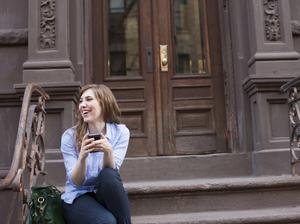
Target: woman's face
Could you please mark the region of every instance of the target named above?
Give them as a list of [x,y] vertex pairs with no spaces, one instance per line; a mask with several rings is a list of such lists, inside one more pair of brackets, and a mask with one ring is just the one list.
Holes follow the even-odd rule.
[[82,117],[84,121],[85,122],[89,123],[101,120],[102,119],[101,108],[101,107],[92,89],[89,89],[82,93],[79,103],[79,110]]

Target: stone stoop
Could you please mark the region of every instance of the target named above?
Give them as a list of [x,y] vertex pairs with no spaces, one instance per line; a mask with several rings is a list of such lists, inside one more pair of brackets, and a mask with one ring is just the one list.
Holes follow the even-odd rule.
[[[124,182],[154,181],[161,180],[199,179],[200,178],[220,178],[229,177],[248,176],[252,174],[251,159],[251,155],[242,153],[240,154],[224,153],[220,154],[204,155],[174,156],[146,157],[126,158],[120,171]],[[54,149],[46,153],[46,171],[47,173],[45,182],[60,186],[65,184],[65,170],[62,156],[59,149]]]
[[[228,224],[240,223],[263,224],[272,223],[276,224],[283,223],[293,224],[300,223],[300,177],[287,175],[277,176],[251,176],[251,160],[248,154],[230,155],[229,154],[200,156],[127,158],[121,169],[121,175],[130,200],[133,219],[133,223],[141,224],[164,223],[209,223]],[[54,184],[63,190],[65,175],[62,161],[49,157],[46,165],[50,171],[47,177],[48,183]]]
[[213,211],[209,212],[189,213],[156,215],[140,216],[134,216],[132,219],[133,224],[300,224],[300,207],[281,207],[283,208],[261,209],[244,210],[226,211]]
[[141,224],[164,223],[216,223],[220,224],[248,223],[262,224],[267,223],[300,223],[300,191],[300,178],[289,176],[266,176],[262,177],[251,177],[207,179],[163,181],[139,182],[125,183],[125,187],[128,192],[130,200],[133,218],[133,223]]

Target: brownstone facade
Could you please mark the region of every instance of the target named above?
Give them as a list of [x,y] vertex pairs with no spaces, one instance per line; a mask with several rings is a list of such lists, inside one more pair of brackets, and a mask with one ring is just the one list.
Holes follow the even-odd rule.
[[[2,144],[0,152],[0,174],[4,175],[9,168],[13,153],[21,102],[21,95],[26,83],[37,82],[49,93],[51,99],[47,104],[46,133],[46,165],[48,173],[47,181],[62,187],[65,179],[62,159],[59,149],[60,137],[64,130],[74,124],[78,89],[83,83],[103,83],[111,87],[121,106],[124,121],[131,130],[131,141],[127,158],[122,171],[125,182],[186,179],[247,177],[254,176],[277,176],[290,174],[288,110],[285,95],[279,92],[280,86],[300,74],[300,2],[296,0],[228,0],[186,1],[152,0],[147,1],[49,0],[32,0],[28,1],[2,0],[0,10],[0,117],[2,125],[0,136]],[[163,62],[163,46],[167,46],[167,54]],[[201,27],[199,31],[185,28],[190,26]],[[124,30],[119,31],[120,21]],[[137,214],[143,214],[142,208]],[[165,175],[161,170],[167,170]]]

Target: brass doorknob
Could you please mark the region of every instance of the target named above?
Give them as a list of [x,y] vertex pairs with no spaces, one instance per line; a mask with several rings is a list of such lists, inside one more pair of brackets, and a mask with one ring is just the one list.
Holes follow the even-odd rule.
[[160,63],[161,71],[166,71],[164,72],[168,71],[168,52],[167,45],[160,45]]
[[167,58],[163,58],[162,61],[162,65],[165,66],[169,63],[168,62]]

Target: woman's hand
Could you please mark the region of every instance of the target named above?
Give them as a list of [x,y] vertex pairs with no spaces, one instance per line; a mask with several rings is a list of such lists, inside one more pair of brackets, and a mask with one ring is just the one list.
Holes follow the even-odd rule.
[[94,141],[94,151],[93,149],[94,153],[96,151],[100,151],[106,153],[111,153],[112,151],[112,147],[107,138],[102,134],[101,133],[101,137],[100,140],[98,140]]
[[95,143],[94,139],[90,139],[88,138],[88,134],[85,134],[82,140],[81,147],[79,155],[79,159],[82,160],[86,159],[89,153],[93,151],[94,151],[95,147]]

